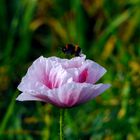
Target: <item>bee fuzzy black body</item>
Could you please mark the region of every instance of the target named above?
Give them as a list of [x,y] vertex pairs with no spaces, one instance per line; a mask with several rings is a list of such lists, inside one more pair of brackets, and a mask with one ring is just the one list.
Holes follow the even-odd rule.
[[81,54],[81,49],[78,45],[70,44],[66,44],[66,46],[62,48],[62,51],[66,54],[75,55],[76,56],[80,56]]

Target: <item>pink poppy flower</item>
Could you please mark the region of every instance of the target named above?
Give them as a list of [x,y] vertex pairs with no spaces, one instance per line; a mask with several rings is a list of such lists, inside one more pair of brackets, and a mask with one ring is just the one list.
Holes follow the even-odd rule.
[[106,71],[103,67],[93,61],[85,59],[85,56],[79,57],[75,57],[69,60],[70,59],[63,59],[56,57],[54,57],[46,58],[42,56],[35,60],[28,70],[27,73],[22,79],[21,83],[19,84],[18,89],[22,92],[17,98],[17,100],[22,101],[29,101],[34,100],[41,101],[52,104],[59,107],[64,107],[64,108],[76,106],[91,100],[103,92],[110,87],[110,84],[95,84],[104,74]]

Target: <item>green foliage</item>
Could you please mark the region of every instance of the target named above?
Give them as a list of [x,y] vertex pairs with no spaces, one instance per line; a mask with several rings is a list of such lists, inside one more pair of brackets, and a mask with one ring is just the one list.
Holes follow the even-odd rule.
[[33,139],[47,140],[51,139],[56,140],[59,138],[59,109],[51,105],[38,102],[16,102],[15,99],[18,94],[17,87],[23,75],[26,73],[27,69],[32,62],[41,55],[48,57],[53,55],[58,56],[62,56],[61,47],[70,42],[72,43],[79,44],[87,58],[94,60],[104,66],[108,71],[106,75],[100,81],[106,83],[111,83],[112,87],[103,94],[95,99],[95,100],[80,106],[67,110],[65,117],[65,139],[72,140],[125,140],[123,139],[132,140],[140,139],[139,127],[140,123],[140,95],[140,22],[140,0],[71,0],[67,1],[61,0],[13,0],[9,1],[5,0],[0,0],[0,74],[0,139],[9,140],[35,140]]

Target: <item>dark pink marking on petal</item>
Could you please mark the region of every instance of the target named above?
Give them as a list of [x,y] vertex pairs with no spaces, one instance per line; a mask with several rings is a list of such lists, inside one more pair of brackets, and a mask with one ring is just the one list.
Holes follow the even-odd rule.
[[82,83],[86,81],[88,74],[88,69],[85,69],[80,73],[79,78],[79,82]]

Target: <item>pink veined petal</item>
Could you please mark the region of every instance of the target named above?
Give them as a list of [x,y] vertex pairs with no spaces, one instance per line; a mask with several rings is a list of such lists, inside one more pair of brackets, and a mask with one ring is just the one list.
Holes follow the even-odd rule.
[[86,83],[69,83],[57,89],[49,90],[43,93],[27,93],[25,92],[21,94],[17,97],[17,100],[22,101],[30,101],[34,100],[41,101],[53,104],[53,105],[66,108],[68,107],[72,107],[86,102],[93,99],[94,98],[103,92],[111,86],[108,84],[100,84],[94,85]]
[[50,82],[48,79],[49,79],[50,71],[51,71],[53,67],[57,67],[59,64],[55,62],[51,61],[47,59],[42,56],[40,57],[36,60],[33,63],[29,68],[26,75],[22,78],[21,82],[18,87],[18,90],[19,88],[22,92],[24,89],[28,90],[26,89],[30,90],[35,88],[35,84],[37,83],[41,83],[47,86],[51,83]]
[[52,104],[60,107],[65,107],[63,108],[67,107],[71,107],[76,103],[78,96],[77,91],[75,91],[75,85],[70,83],[68,84],[67,84],[57,89],[51,90],[50,93],[49,91],[47,95],[50,100],[51,100]]
[[47,58],[48,60],[52,61],[63,64],[64,63],[67,61],[69,61],[69,59],[63,58],[64,59],[54,56]]
[[84,54],[82,57],[75,57],[71,59],[63,59],[56,57],[51,57],[47,59],[53,61],[60,63],[58,64],[61,64],[64,69],[74,68],[78,68],[81,67],[81,66],[84,62],[86,57],[85,56]]
[[86,60],[85,65],[85,67],[84,64],[82,65],[86,68],[84,69],[88,69],[86,81],[85,82],[94,84],[95,83],[105,74],[106,70],[105,68],[95,62],[90,60]]
[[[35,81],[40,81],[41,83],[44,79],[44,75],[46,72],[46,62],[47,59],[42,56],[40,57],[33,62],[33,63],[29,68],[27,72],[27,77],[30,78]],[[47,65],[50,67],[47,67],[49,69],[51,69],[51,65]],[[47,63],[49,63],[48,61]]]
[[[39,82],[34,82],[33,86],[32,84],[33,87],[28,89],[29,88],[25,88],[24,83],[21,83],[18,87],[19,90],[23,92],[28,92],[35,91],[41,93],[43,93],[47,91],[48,90],[50,89],[43,84]],[[27,83],[30,84],[30,82]],[[26,85],[27,85],[27,84],[26,83]]]
[[106,90],[112,85],[108,84],[104,84],[100,83],[102,84],[97,84],[90,86],[90,85],[84,88],[83,89],[79,97],[80,97],[77,103],[77,105],[80,104],[87,102],[93,99],[102,93]]
[[46,90],[48,91],[44,92],[30,91],[21,93],[16,99],[18,101],[40,101],[52,104],[56,106],[58,106],[62,107],[62,104],[58,102],[58,100],[56,96],[54,99],[54,96],[52,101],[52,98],[47,95],[50,93],[52,93],[53,90]]
[[80,70],[76,68],[69,68],[71,69],[67,69],[67,71],[71,76],[73,79],[73,81],[78,82],[79,82],[79,78]]
[[63,69],[61,65],[58,66],[53,68],[52,68],[49,75],[48,80],[49,80],[51,85],[50,86],[49,88],[51,89],[60,87],[61,86],[66,83],[68,83],[72,81],[73,80],[70,74],[64,69]]
[[67,71],[72,75],[73,79],[73,81],[82,83],[86,82],[84,83],[90,83],[94,84],[97,81],[103,76],[106,71],[105,68],[104,68],[95,62],[90,60],[85,60],[87,61],[83,61],[81,67],[80,64],[78,68],[73,67],[75,68],[67,68]]
[[[43,97],[42,99],[34,96],[33,95],[29,93],[24,92],[19,95],[18,96],[16,99],[18,101],[43,101],[44,103]],[[46,102],[46,101],[45,100],[45,102]]]
[[44,82],[44,78],[46,63],[46,59],[41,56],[42,57],[40,57],[36,60],[35,60],[31,66],[29,68],[26,75],[22,78],[21,82],[18,87],[18,89],[22,91],[26,89],[27,91],[27,89],[31,90],[29,89],[34,89],[34,86],[36,82],[40,82],[42,83]]
[[70,74],[64,69],[62,67],[60,64],[54,61],[51,61],[51,59],[46,59],[42,57],[40,57],[32,64],[28,70],[26,75],[23,77],[21,82],[18,87],[19,90],[22,91],[27,90],[31,90],[36,89],[36,83],[45,84],[43,85],[49,88],[56,88],[67,82],[73,81],[72,80],[72,78]]
[[65,61],[64,65],[63,63],[64,68],[68,69],[71,68],[78,68],[82,66],[85,60],[85,57],[75,57],[69,60]]
[[108,84],[100,84],[94,85],[86,83],[76,83],[72,82],[74,83],[69,83],[57,89],[53,90],[52,90],[47,94],[48,98],[53,102],[51,103],[60,107],[71,107],[88,101],[94,98],[103,92],[111,86]]
[[49,60],[54,61],[56,61],[61,64],[61,65],[65,70],[66,68],[66,71],[70,74],[73,79],[73,81],[78,82],[85,82],[85,81],[87,77],[87,70],[88,72],[87,68],[83,71],[80,70],[81,67],[84,66],[85,62],[86,62],[85,59],[86,58],[84,54],[83,57],[75,57],[69,60],[70,59],[62,59],[55,57],[50,57]]
[[16,99],[16,100],[21,101],[41,101],[52,104],[52,101],[48,98],[47,93],[48,93],[50,89],[46,90],[46,87],[45,86],[41,86],[37,85],[39,86],[35,89],[34,87],[34,90],[28,90],[21,93]]
[[19,95],[16,99],[18,101],[40,101],[52,104],[56,106],[62,106],[56,102],[58,101],[53,100],[53,101],[48,98],[47,93],[48,91],[49,93],[49,89],[47,92],[46,90],[46,94],[44,93],[37,93],[33,91],[27,92],[29,93],[24,92]]

